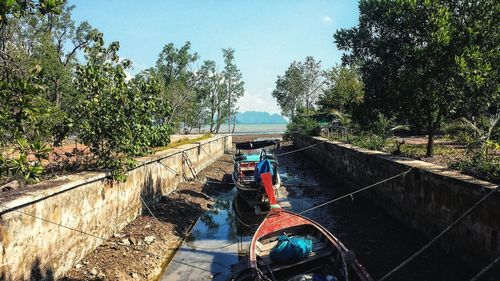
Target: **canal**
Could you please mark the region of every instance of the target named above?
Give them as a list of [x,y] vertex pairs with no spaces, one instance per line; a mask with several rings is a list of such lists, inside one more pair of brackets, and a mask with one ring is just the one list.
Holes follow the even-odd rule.
[[[355,253],[358,259],[367,269],[374,279],[378,279],[399,264],[425,244],[429,240],[417,232],[401,224],[361,196],[357,195],[323,207],[315,209],[304,214],[327,228]],[[173,260],[166,269],[160,280],[225,280],[230,273],[231,265],[237,263],[239,253],[247,251],[253,228],[242,225],[232,208],[233,200],[237,193],[235,187],[221,187],[215,196],[216,200],[211,209],[202,216],[194,226],[189,236],[177,252]],[[305,210],[352,191],[348,183],[340,179],[331,177],[300,152],[285,155],[279,158],[279,171],[282,181],[278,201],[283,208],[298,212]],[[416,259],[396,273],[390,280],[413,281],[452,281],[469,280],[477,271],[434,245]],[[283,147],[277,153],[289,151],[294,147]],[[495,280],[488,277],[481,280]]]

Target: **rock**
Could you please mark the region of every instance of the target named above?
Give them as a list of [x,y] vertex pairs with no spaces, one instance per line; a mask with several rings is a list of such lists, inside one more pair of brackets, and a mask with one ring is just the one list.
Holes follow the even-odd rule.
[[142,228],[151,228],[152,227],[151,224],[147,224]]
[[0,190],[3,192],[11,190],[16,190],[20,188],[20,183],[16,180],[14,180],[4,185],[0,186]]
[[154,242],[156,238],[155,236],[146,236],[144,239],[145,243],[150,244]]
[[130,237],[129,241],[130,239],[130,241],[133,245],[137,245],[138,244],[138,240],[134,237]]
[[78,264],[75,265],[75,268],[78,270],[82,268],[83,266],[83,265],[78,263]]
[[139,277],[139,275],[138,274],[134,272],[135,273],[132,273],[130,274],[133,279],[138,279]]
[[90,275],[95,276],[99,273],[98,272],[96,268],[94,268],[90,271]]
[[103,279],[107,276],[106,275],[104,272],[99,272],[97,276],[98,278]]
[[126,245],[130,245],[130,240],[127,238],[121,240],[121,244]]
[[116,238],[124,238],[125,236],[125,234],[116,233],[115,232],[112,236]]
[[85,260],[86,261],[83,261],[84,266],[85,265],[88,265],[89,262]]
[[140,241],[138,241],[137,245],[140,246],[144,244]]

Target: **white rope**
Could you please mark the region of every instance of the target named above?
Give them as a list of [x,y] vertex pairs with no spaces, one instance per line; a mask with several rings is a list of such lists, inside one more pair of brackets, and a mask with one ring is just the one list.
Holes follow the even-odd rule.
[[201,147],[201,143],[199,147],[202,149],[200,150],[203,150],[212,160],[217,161],[217,159],[215,159],[215,158],[211,156],[211,154],[206,151],[203,147],[202,145]]
[[160,161],[157,162],[160,164],[168,170],[175,174],[175,175],[179,175],[179,173],[177,171],[170,167]]
[[[13,210],[13,211],[21,214],[27,216],[46,222],[57,226],[63,228],[83,234],[103,241],[107,241],[107,239],[87,232],[58,223],[27,213],[17,210]],[[160,258],[169,259],[170,257],[159,255],[155,253],[135,247],[131,245],[119,244],[119,245],[148,254],[155,256]],[[192,265],[173,259],[171,261],[188,266],[193,268],[211,273],[212,271]],[[6,205],[0,203],[1,207],[8,209]],[[168,249],[167,249],[167,251],[173,251]]]
[[499,256],[494,260],[489,264],[489,265],[484,268],[469,281],[477,281],[480,277],[491,269],[496,263],[500,261],[500,256]]
[[306,147],[305,147],[294,150],[286,152],[279,154],[274,155],[276,156],[281,156],[290,154],[295,153],[300,151],[305,150],[309,148],[313,147],[322,143],[324,143],[327,141],[322,141],[308,146]]
[[475,204],[459,217],[434,238],[426,244],[419,250],[409,257],[396,267],[390,271],[378,280],[381,281],[385,280],[389,277],[395,272],[403,267],[419,255],[440,238],[456,225],[463,219],[468,215],[489,197],[499,189],[500,185],[493,189],[484,196]]
[[345,198],[369,189],[391,180],[407,174],[408,173],[412,170],[413,170],[413,167],[406,171],[391,177],[378,182],[355,191],[341,196],[321,204],[311,208],[305,210],[298,213],[300,215],[313,210],[316,209],[320,208]]

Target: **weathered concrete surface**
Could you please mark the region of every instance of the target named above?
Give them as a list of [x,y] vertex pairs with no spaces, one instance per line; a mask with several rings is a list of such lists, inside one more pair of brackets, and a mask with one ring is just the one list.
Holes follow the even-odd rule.
[[[188,166],[182,162],[182,152],[186,154],[198,171],[209,165],[231,147],[231,135],[219,135],[207,140],[160,152],[154,155],[137,159],[140,164],[128,173],[127,181],[123,183],[110,182],[106,180],[108,174],[97,172],[82,173],[68,176],[52,181],[53,187],[33,191],[9,202],[2,203],[0,215],[0,280],[38,280],[44,277],[58,277],[74,265],[90,251],[94,249],[112,234],[118,232],[143,211],[141,196],[147,201],[154,200],[174,190],[179,182],[184,180],[183,175],[191,176]],[[73,229],[66,228],[35,218],[35,216]],[[86,232],[96,237],[80,233],[74,230]],[[44,181],[43,185],[52,184]],[[176,170],[176,174],[171,169]]]
[[[320,142],[324,142],[303,151],[303,152],[333,175],[344,178],[361,188],[398,174],[413,168],[406,176],[389,181],[361,194],[368,197],[374,204],[380,206],[388,213],[405,224],[415,229],[429,238],[433,238],[495,187],[496,185],[450,170],[444,167],[425,162],[397,156],[377,151],[368,150],[318,137],[313,138],[300,138],[295,140],[295,146],[304,147]],[[490,197],[468,216],[437,242],[442,247],[472,265],[483,265],[488,263],[500,254],[500,191]]]

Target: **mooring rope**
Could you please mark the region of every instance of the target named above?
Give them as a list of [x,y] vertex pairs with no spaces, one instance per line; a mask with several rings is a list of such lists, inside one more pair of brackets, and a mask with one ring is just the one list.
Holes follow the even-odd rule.
[[412,166],[411,168],[404,172],[403,172],[391,177],[375,183],[365,187],[349,193],[338,197],[326,202],[308,209],[302,211],[296,214],[300,215],[305,213],[322,207],[348,197],[351,197],[356,194],[361,192],[372,188],[386,182],[407,174],[412,170],[414,169]]
[[157,162],[160,164],[168,170],[175,174],[175,175],[179,175],[179,173],[177,171],[165,164],[160,161]]
[[309,148],[313,147],[320,144],[327,142],[326,139],[325,141],[321,141],[319,142],[305,147],[290,151],[279,154],[275,154],[276,157],[290,154],[295,153],[300,151],[305,150]]
[[[98,239],[103,241],[107,241],[107,239],[94,234],[90,233],[68,226],[34,215],[18,210],[13,210],[13,211],[29,217],[43,221],[57,226],[63,228]],[[160,255],[146,250],[135,247],[135,246],[123,244],[119,244],[119,245],[148,254],[156,257],[168,259],[170,257]],[[212,273],[211,270],[206,269],[180,261],[171,258],[171,261],[191,267],[195,269]],[[1,203],[0,204],[1,208],[9,209],[9,207]],[[169,249],[168,249],[165,251],[174,251]],[[164,249],[160,245],[160,248]]]
[[488,265],[484,268],[471,279],[470,281],[477,281],[481,276],[489,271],[496,263],[500,261],[500,256],[499,256]]
[[488,198],[493,194],[499,190],[500,185],[498,185],[484,196],[480,200],[454,221],[440,233],[434,238],[417,251],[412,255],[386,274],[378,280],[381,281],[385,280],[389,277],[394,273],[403,267],[419,255],[440,238],[467,216]]

